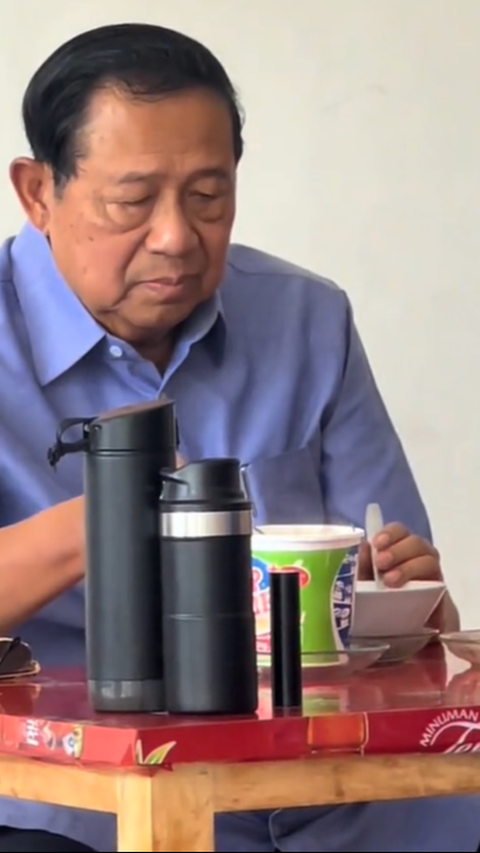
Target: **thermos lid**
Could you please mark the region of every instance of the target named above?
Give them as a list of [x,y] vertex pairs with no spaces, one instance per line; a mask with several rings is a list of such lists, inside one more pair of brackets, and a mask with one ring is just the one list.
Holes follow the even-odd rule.
[[84,427],[88,443],[87,452],[123,451],[157,453],[168,447],[177,447],[178,441],[174,403],[163,395],[157,400],[137,405],[129,406],[100,415]]
[[242,482],[241,465],[237,458],[216,458],[190,462],[175,471],[162,471],[161,509],[166,510],[207,510],[250,509],[250,504]]
[[[179,444],[174,404],[166,396],[162,395],[154,401],[120,408],[92,418],[69,418],[62,421],[57,431],[55,444],[48,450],[47,459],[54,467],[65,455],[78,452],[93,453],[104,453],[112,452],[160,454],[167,449],[175,449]],[[80,429],[80,438],[69,441],[64,440],[65,434],[74,429]]]

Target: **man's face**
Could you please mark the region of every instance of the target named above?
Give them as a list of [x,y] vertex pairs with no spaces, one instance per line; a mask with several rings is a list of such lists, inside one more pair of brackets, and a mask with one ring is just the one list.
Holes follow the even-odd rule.
[[215,292],[221,280],[235,212],[235,162],[230,114],[221,100],[207,91],[191,91],[157,100],[136,100],[123,93],[110,89],[95,94],[79,142],[85,155],[78,159],[77,174],[56,192],[49,170],[32,161],[19,161],[12,166],[12,180],[30,219],[49,239],[57,267],[71,289],[100,324],[119,337],[135,345],[152,346]]

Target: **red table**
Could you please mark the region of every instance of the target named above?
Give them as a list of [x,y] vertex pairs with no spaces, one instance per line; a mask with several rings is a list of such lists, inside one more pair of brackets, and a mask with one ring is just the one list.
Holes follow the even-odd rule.
[[103,716],[91,714],[82,672],[46,673],[24,684],[0,684],[0,765],[0,795],[118,813],[118,851],[213,851],[213,813],[473,792],[478,790],[478,764],[471,759],[480,749],[480,673],[444,654],[443,646],[435,646],[407,664],[371,669],[344,682],[328,683],[325,677],[304,691],[304,714],[271,714],[269,685],[261,685],[259,714],[250,718],[173,718],[162,715],[140,716]]

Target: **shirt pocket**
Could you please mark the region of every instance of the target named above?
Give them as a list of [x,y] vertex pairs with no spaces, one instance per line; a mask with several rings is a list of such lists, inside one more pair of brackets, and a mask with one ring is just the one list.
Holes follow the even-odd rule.
[[287,524],[292,523],[315,524],[324,523],[324,508],[319,473],[316,467],[313,452],[308,446],[271,457],[259,459],[243,467],[245,484],[254,508],[254,521],[255,525],[266,524]]

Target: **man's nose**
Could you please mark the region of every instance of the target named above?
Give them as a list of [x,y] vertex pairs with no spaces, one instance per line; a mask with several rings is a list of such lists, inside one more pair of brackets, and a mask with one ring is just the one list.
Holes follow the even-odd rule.
[[149,252],[169,255],[178,257],[189,253],[198,246],[198,236],[182,207],[178,202],[163,200],[154,211],[149,232],[146,241],[146,247]]

